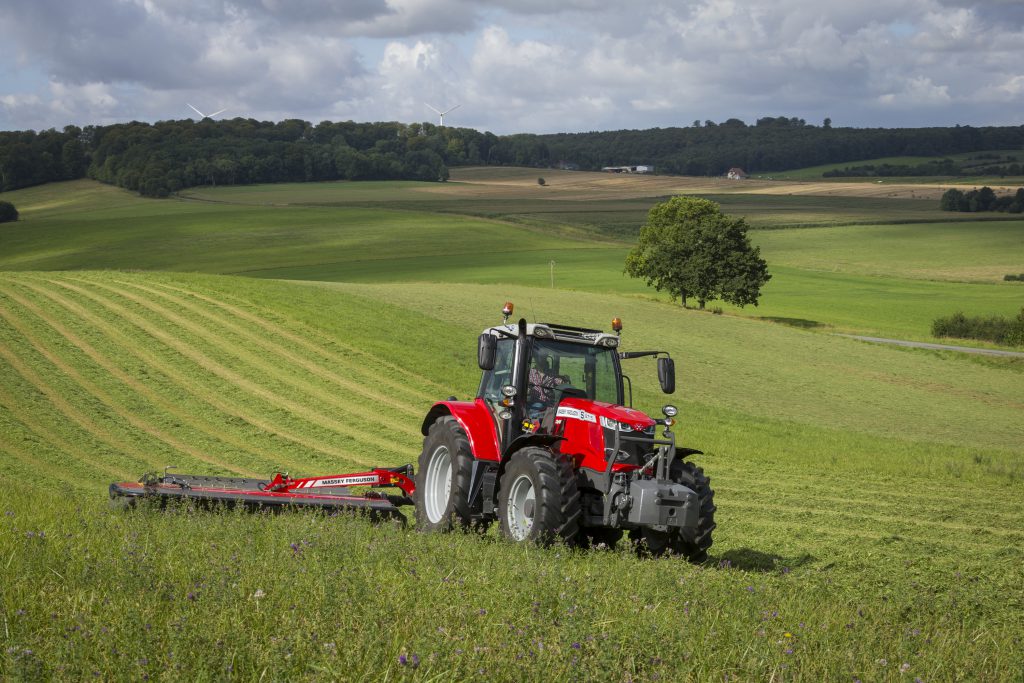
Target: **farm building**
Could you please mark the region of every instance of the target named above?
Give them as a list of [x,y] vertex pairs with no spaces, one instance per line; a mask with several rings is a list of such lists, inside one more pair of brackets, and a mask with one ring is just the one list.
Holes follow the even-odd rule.
[[654,173],[654,165],[633,165],[631,166],[610,166],[602,167],[602,171],[612,173]]
[[741,168],[737,167],[733,167],[727,172],[726,177],[732,180],[739,180],[746,179],[750,176]]

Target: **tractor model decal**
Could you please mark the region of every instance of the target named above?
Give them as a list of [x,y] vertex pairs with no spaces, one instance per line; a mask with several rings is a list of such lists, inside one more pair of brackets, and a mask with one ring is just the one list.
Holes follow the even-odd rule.
[[597,417],[593,414],[584,410],[570,407],[559,407],[556,413],[556,418],[570,418],[593,423],[597,423]]

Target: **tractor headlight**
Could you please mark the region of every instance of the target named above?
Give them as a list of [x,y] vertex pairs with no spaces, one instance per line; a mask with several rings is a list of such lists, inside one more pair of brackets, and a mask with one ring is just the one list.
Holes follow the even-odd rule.
[[662,413],[668,418],[673,418],[679,413],[676,407],[670,404],[663,406]]
[[508,410],[502,410],[498,415],[501,420],[507,420],[512,418],[512,412]]
[[613,431],[617,429],[622,432],[630,432],[634,430],[628,423],[621,422],[602,416],[600,419],[602,426]]
[[504,385],[501,389],[502,395],[509,398],[514,397],[516,393],[516,388],[512,385]]
[[609,348],[616,348],[619,344],[619,339],[620,338],[616,337],[609,336],[602,339],[599,343],[603,346]]
[[537,338],[543,338],[548,339],[553,338],[553,333],[551,329],[537,324],[534,328],[534,336]]

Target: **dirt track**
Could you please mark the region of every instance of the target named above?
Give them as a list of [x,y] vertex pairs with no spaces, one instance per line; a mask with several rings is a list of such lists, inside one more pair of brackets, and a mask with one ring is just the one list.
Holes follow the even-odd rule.
[[974,354],[1007,357],[1017,357],[1024,358],[1024,352],[1019,352],[941,344],[920,342],[846,334],[836,334],[839,336],[863,341],[888,344],[906,347],[939,350],[947,350]]

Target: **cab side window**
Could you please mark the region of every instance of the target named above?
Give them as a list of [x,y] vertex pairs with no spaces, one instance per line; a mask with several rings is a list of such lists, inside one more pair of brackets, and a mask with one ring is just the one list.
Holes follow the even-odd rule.
[[480,391],[481,397],[494,403],[502,399],[501,387],[513,383],[512,368],[514,357],[515,341],[510,339],[498,339],[495,367],[483,374]]

